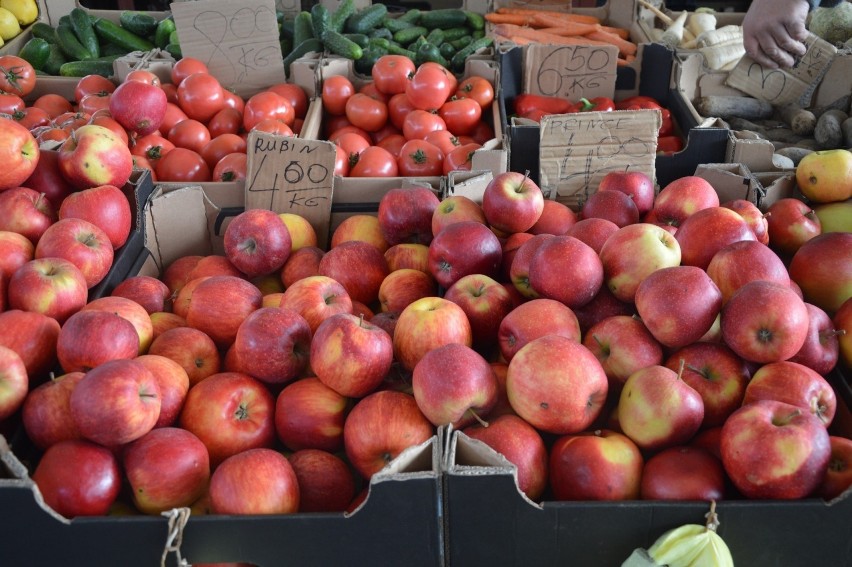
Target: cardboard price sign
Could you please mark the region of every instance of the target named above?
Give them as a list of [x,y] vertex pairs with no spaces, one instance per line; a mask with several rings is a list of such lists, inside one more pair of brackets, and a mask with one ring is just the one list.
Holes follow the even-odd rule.
[[307,219],[315,229],[321,247],[325,246],[328,232],[333,192],[333,176],[336,152],[334,145],[329,142],[281,136],[252,130],[247,139],[247,172],[245,188],[246,209],[259,208],[271,210],[277,213],[295,213]]
[[532,44],[525,47],[523,92],[547,96],[558,96],[574,101],[582,97],[612,96],[615,91],[618,51],[615,46],[582,45],[561,46]]
[[661,123],[661,113],[657,110],[634,110],[634,111],[588,112],[546,116],[542,119],[540,131],[540,184],[544,194],[578,211],[589,195],[595,191],[602,177],[611,171],[636,170],[646,173],[651,179],[655,179],[657,136]]
[[170,4],[181,45],[183,55],[196,58],[206,63],[210,71],[223,85],[245,98],[262,90],[271,85],[286,82],[275,9],[274,0],[246,0],[239,2],[220,0],[199,0],[188,2],[175,2]]
[[796,102],[805,107],[809,106],[811,97],[819,82],[827,71],[837,50],[834,46],[812,34],[805,41],[808,50],[791,69],[767,69],[747,56],[743,56],[729,75],[726,81],[727,85],[738,89],[754,97],[779,106]]

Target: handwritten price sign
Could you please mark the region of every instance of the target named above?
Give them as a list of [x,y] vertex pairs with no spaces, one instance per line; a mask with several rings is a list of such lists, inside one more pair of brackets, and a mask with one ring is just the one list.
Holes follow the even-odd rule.
[[248,97],[273,84],[286,81],[283,64],[274,0],[247,0],[239,2],[231,2],[220,0],[199,0],[190,2],[174,2],[171,7],[184,56],[196,57],[205,62],[213,75],[217,77],[223,86],[230,88],[243,97]]
[[559,96],[573,101],[582,97],[611,96],[615,90],[618,50],[613,46],[581,45],[562,46],[542,45],[528,45],[525,54],[524,92],[548,96]]

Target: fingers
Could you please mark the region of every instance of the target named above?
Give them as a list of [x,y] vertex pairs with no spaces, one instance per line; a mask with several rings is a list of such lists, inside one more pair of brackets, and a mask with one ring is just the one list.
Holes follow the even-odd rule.
[[767,33],[744,40],[744,46],[748,55],[763,66],[770,69],[781,68],[792,68],[796,62],[806,51],[806,47],[803,43],[792,38],[785,32],[774,35]]

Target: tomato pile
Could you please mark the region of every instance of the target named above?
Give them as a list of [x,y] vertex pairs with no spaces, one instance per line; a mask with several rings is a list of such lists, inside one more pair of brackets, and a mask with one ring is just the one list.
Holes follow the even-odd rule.
[[337,145],[336,175],[354,177],[439,176],[455,170],[470,170],[472,153],[495,135],[493,129],[484,118],[494,99],[494,87],[485,77],[471,76],[460,81],[441,64],[427,62],[417,66],[407,57],[387,54],[378,59],[372,70],[373,81],[358,89],[348,77],[341,75],[326,76],[322,85],[323,124],[327,139]]

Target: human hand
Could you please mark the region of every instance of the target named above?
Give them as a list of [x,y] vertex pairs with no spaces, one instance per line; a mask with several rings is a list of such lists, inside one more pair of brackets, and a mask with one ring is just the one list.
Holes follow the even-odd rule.
[[809,35],[804,25],[810,8],[806,0],[753,0],[743,20],[744,47],[748,55],[766,68],[791,68],[795,63],[796,59],[806,53],[806,47],[803,42]]

